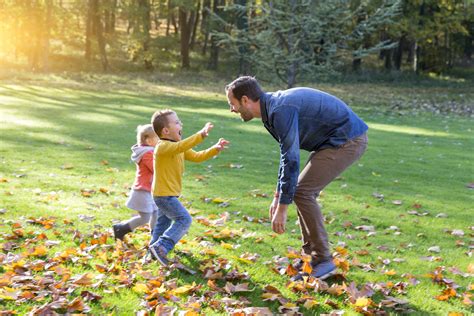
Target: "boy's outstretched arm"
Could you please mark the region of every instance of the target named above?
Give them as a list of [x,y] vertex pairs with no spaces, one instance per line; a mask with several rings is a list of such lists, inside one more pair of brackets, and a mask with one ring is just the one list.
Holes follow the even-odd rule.
[[176,142],[159,142],[156,148],[157,153],[162,155],[175,154],[185,152],[190,149],[202,142],[205,137],[207,137],[210,131],[213,127],[212,123],[208,122],[200,131],[193,135],[183,140]]
[[220,138],[218,142],[213,146],[205,150],[197,152],[191,149],[185,152],[185,159],[194,162],[201,162],[211,158],[217,155],[218,153],[226,148],[225,146],[229,144],[230,142],[222,138]]

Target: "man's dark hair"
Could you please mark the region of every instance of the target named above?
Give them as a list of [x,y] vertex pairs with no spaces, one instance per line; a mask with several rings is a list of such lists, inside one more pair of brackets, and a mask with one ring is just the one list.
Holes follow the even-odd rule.
[[253,101],[258,101],[262,93],[264,93],[260,86],[258,82],[254,77],[250,76],[241,76],[226,86],[225,89],[226,92],[230,90],[235,98],[239,101],[241,101],[242,96],[246,96]]

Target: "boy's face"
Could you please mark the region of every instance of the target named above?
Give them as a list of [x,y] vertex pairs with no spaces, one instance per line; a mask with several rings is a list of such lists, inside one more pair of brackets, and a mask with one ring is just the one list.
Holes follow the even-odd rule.
[[162,135],[163,133],[164,138],[168,138],[168,139],[176,141],[180,141],[182,138],[182,123],[179,119],[176,113],[173,113],[167,116],[168,122],[167,127],[163,128]]

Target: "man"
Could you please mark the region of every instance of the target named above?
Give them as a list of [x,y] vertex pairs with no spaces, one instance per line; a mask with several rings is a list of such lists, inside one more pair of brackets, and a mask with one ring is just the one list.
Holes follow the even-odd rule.
[[[261,118],[264,125],[269,132],[280,144],[280,163],[277,186],[269,212],[273,231],[280,234],[285,231],[288,206],[294,199],[302,232],[303,252],[312,256],[311,264],[313,269],[311,275],[324,280],[336,271],[329,248],[328,238],[320,208],[316,200],[321,190],[325,187],[348,167],[360,158],[367,148],[367,125],[343,102],[330,94],[310,88],[297,88],[269,93],[264,93],[255,78],[248,76],[238,78],[226,86],[226,93],[231,112],[239,113],[243,121],[248,121],[254,118]],[[301,173],[299,173],[300,157],[300,148],[309,151],[310,155]]]

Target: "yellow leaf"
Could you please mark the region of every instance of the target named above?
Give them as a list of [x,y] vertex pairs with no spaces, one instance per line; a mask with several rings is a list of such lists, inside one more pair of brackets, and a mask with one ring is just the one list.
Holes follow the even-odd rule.
[[250,264],[254,263],[250,260],[243,258],[238,257],[240,258],[238,258],[236,257],[237,260],[243,263]]
[[181,295],[186,294],[190,292],[194,289],[196,285],[194,281],[192,285],[185,285],[175,289],[171,292],[176,295]]
[[221,243],[221,247],[223,247],[225,249],[233,249],[233,245],[228,243],[222,242]]
[[146,284],[142,283],[138,283],[133,287],[133,291],[140,294],[146,293],[148,290],[148,288]]
[[288,253],[286,255],[289,259],[293,259],[300,258],[301,256],[298,252],[293,249],[288,249]]
[[383,273],[386,275],[390,275],[388,276],[396,275],[396,271],[392,269],[393,270],[388,270]]
[[4,288],[0,289],[0,299],[9,300],[17,300],[19,295],[20,293],[21,295],[21,291],[17,289],[8,287],[2,287]]
[[318,302],[317,301],[312,299],[307,299],[309,300],[306,300],[303,306],[307,309],[311,309],[313,307],[318,305]]
[[293,308],[297,306],[296,304],[291,302],[287,302],[287,303],[281,306],[284,308]]
[[365,307],[369,306],[371,302],[369,301],[371,300],[365,297],[360,297],[359,299],[358,297],[354,305],[357,307]]
[[217,253],[214,249],[208,248],[205,249],[201,252],[205,255],[208,255],[213,256],[217,254]]
[[29,255],[31,256],[43,256],[47,254],[47,248],[45,246],[41,245],[42,246],[35,247],[34,251]]
[[225,202],[225,200],[221,198],[215,198],[211,201],[214,203],[219,204]]

